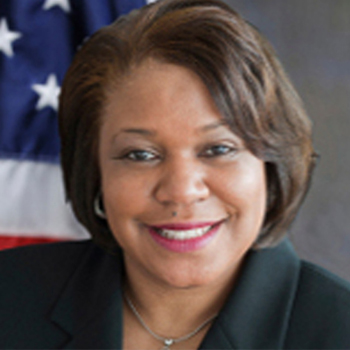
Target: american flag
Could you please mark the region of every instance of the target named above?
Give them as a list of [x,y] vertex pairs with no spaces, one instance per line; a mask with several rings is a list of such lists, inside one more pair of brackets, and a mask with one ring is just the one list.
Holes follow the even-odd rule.
[[110,23],[119,16],[153,1],[139,0],[1,0],[0,5],[0,249],[8,248],[31,243],[81,239],[88,237],[87,232],[77,222],[72,214],[70,206],[65,203],[61,171],[59,165],[59,156],[60,144],[58,136],[57,120],[58,98],[60,91],[60,84],[75,52],[84,39],[102,26]]

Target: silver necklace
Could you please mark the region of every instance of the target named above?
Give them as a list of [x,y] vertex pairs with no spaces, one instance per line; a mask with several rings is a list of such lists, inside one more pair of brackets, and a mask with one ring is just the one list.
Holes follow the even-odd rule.
[[138,320],[148,333],[152,335],[153,337],[162,342],[164,346],[163,346],[162,350],[170,350],[170,346],[176,343],[178,343],[186,340],[192,337],[205,327],[208,324],[217,317],[217,314],[216,314],[208,319],[193,331],[188,334],[178,338],[171,338],[163,337],[157,334],[150,329],[141,316],[134,305],[129,298],[125,292],[125,298],[130,308]]

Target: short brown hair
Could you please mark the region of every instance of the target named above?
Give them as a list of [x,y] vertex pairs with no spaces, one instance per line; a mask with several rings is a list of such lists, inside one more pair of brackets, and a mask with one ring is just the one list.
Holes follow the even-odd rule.
[[117,84],[145,59],[149,58],[186,67],[197,74],[204,82],[222,115],[228,122],[233,132],[243,139],[247,148],[266,164],[268,200],[265,220],[255,247],[259,248],[273,245],[283,236],[296,214],[308,189],[314,162],[310,123],[299,98],[267,40],[251,25],[229,6],[218,0],[161,0],[132,12],[96,32],[78,52],[64,80],[60,99],[59,122],[62,145],[61,157],[66,193],[80,222],[87,228],[96,242],[110,248],[116,247],[116,243],[106,221],[96,217],[93,208],[93,202],[100,189],[100,174],[97,155],[100,120],[106,100],[108,88]]

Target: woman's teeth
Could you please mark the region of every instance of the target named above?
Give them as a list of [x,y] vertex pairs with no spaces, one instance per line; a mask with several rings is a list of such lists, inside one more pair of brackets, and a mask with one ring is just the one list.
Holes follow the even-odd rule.
[[202,236],[208,232],[214,226],[207,226],[205,227],[188,230],[175,230],[161,229],[157,229],[157,232],[162,236],[169,239],[181,240],[185,240],[195,238]]

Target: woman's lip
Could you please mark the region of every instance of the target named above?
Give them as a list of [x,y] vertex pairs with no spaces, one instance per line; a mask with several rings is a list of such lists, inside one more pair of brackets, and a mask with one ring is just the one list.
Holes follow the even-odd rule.
[[212,225],[211,229],[206,233],[202,236],[182,240],[166,238],[161,235],[152,227],[148,228],[150,235],[157,244],[170,251],[180,253],[187,253],[201,249],[208,245],[213,239],[216,236],[223,221],[220,221],[213,225]]
[[217,221],[197,222],[177,223],[171,223],[160,225],[149,225],[149,227],[159,229],[178,230],[188,230],[200,228],[210,226],[212,226],[221,222],[223,220],[219,220]]

